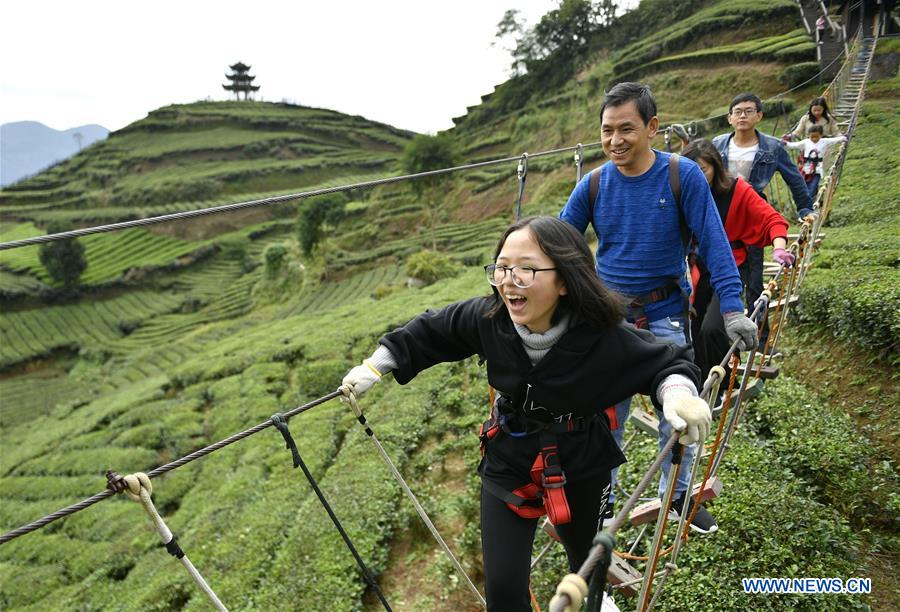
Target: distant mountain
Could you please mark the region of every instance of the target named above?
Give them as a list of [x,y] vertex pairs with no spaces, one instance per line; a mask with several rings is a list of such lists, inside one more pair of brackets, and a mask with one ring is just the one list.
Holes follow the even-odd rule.
[[34,174],[57,162],[70,157],[97,140],[106,139],[110,130],[95,124],[86,125],[62,131],[56,130],[34,121],[24,121],[0,125],[0,186],[7,186],[23,178]]

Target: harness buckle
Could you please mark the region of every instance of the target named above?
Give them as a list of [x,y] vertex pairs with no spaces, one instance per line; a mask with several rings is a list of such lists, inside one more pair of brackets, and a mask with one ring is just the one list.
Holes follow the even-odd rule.
[[567,482],[566,476],[560,468],[558,474],[547,474],[548,470],[545,470],[541,477],[541,486],[545,489],[558,489],[564,487]]

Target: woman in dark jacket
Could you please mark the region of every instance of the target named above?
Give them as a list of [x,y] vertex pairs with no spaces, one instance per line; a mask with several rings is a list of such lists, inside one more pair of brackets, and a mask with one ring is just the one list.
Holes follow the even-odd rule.
[[496,250],[494,263],[484,267],[494,294],[458,302],[434,312],[428,311],[382,338],[374,354],[349,372],[342,382],[358,397],[390,371],[399,384],[406,384],[420,372],[438,363],[462,360],[476,354],[486,358],[488,382],[496,391],[496,401],[482,437],[485,448],[479,472],[482,476],[481,525],[488,610],[530,610],[528,587],[531,551],[538,517],[547,509],[566,550],[571,570],[576,571],[587,557],[606,502],[611,469],[625,461],[611,435],[605,408],[634,393],[648,394],[677,431],[683,431],[682,444],[705,439],[711,418],[706,403],[697,397],[698,371],[688,349],[655,339],[653,335],[623,324],[621,300],[602,285],[595,273],[593,256],[583,237],[565,222],[547,216],[522,219],[505,230]]

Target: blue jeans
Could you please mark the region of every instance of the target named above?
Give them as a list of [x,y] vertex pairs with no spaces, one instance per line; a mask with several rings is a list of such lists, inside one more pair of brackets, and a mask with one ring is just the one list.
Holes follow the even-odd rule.
[[[649,322],[648,329],[659,339],[668,340],[680,346],[688,344],[685,329],[687,323],[683,315],[677,315]],[[696,444],[684,448],[683,457],[676,487],[676,497],[687,490],[690,473],[690,469],[696,449]],[[622,448],[624,441],[624,426],[630,414],[631,397],[616,404],[616,415],[618,427],[611,432],[617,444]],[[656,410],[659,421],[659,445],[660,451],[671,434],[672,429],[660,410]],[[671,453],[664,460],[661,467],[661,477],[658,491],[660,499],[665,494],[666,477],[671,467]],[[618,468],[612,469],[610,503],[614,502]]]
[[807,187],[811,201],[815,203],[815,198],[817,193],[821,178],[822,178],[819,174],[815,174],[811,180],[807,183]]

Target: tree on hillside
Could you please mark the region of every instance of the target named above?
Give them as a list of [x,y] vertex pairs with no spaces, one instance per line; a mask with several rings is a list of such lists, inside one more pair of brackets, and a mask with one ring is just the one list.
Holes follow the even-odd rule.
[[[402,167],[406,173],[413,174],[450,167],[458,164],[458,154],[455,142],[449,134],[432,135],[420,134],[408,143],[401,158]],[[441,197],[441,192],[448,185],[449,175],[441,174],[412,180],[410,184],[416,197],[424,200],[429,216],[433,250],[437,251],[436,234],[436,227],[439,217]]]
[[[62,284],[65,291],[69,292],[75,289],[78,285],[80,277],[87,267],[87,263],[84,253],[84,245],[76,239],[70,239],[41,244],[39,252],[39,259],[50,277],[55,281]],[[62,223],[49,223],[47,229],[48,235],[66,231],[71,228]]]
[[324,245],[322,240],[324,235],[339,223],[345,217],[345,207],[349,199],[345,193],[337,192],[302,201],[298,211],[298,238],[303,255],[309,257],[319,247]]
[[547,12],[533,28],[527,29],[517,10],[508,10],[498,24],[496,38],[501,39],[512,38],[513,46],[507,49],[513,57],[512,70],[514,75],[530,72],[547,70],[572,69],[588,48],[592,36],[603,28],[608,27],[613,23],[618,7],[615,0],[560,0],[558,8]]

